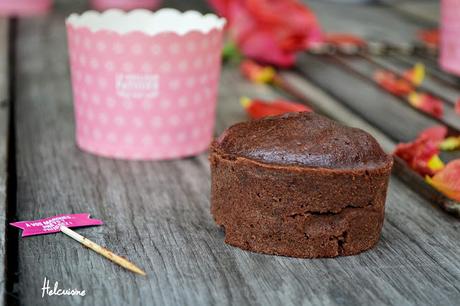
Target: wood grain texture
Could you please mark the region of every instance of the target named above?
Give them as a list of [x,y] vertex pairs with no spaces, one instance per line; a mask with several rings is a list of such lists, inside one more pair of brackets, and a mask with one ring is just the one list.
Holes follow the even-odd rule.
[[[318,15],[322,25],[326,31],[335,32],[345,32],[354,33],[364,38],[372,40],[389,41],[393,43],[401,43],[405,44],[417,41],[417,32],[422,29],[429,27],[422,20],[404,15],[395,14],[395,10],[399,7],[407,7],[407,11],[424,11],[428,14],[439,17],[439,1],[383,1],[388,3],[393,9],[383,6],[355,6],[357,5],[342,6],[332,3],[317,1],[304,1],[313,8]],[[418,61],[425,62],[430,70],[437,70],[435,75],[440,76],[439,68],[434,57],[406,56],[390,56],[382,59],[384,62],[388,61],[390,65],[398,65],[407,68]],[[443,73],[442,77],[455,83],[455,78]],[[428,77],[428,81],[424,84],[431,87],[432,83],[438,83]],[[441,94],[446,89],[433,84]],[[336,18],[336,16],[341,16],[341,18]]]
[[367,39],[390,41],[397,43],[406,43],[416,37],[416,33],[420,28],[419,24],[406,21],[385,6],[377,5],[345,5],[332,1],[303,0],[303,2],[309,5],[315,12],[325,32],[340,32],[353,33]]
[[[123,162],[94,157],[78,150],[74,144],[73,118],[65,42],[64,15],[58,13],[46,19],[23,20],[19,24],[17,43],[18,55],[16,94],[17,98],[16,121],[17,125],[18,219],[27,220],[63,213],[88,212],[105,221],[105,226],[78,230],[81,234],[127,257],[146,270],[148,278],[139,277],[127,272],[60,235],[39,236],[19,240],[19,281],[17,285],[21,305],[312,305],[356,305],[361,304],[392,305],[455,305],[460,298],[460,267],[454,262],[460,250],[457,242],[459,226],[454,219],[437,210],[395,178],[391,180],[386,220],[381,241],[375,249],[358,256],[333,259],[304,260],[253,254],[223,244],[223,233],[214,223],[209,212],[210,177],[206,154],[193,158],[164,162]],[[251,85],[243,81],[234,67],[226,67],[222,75],[218,117],[217,134],[232,123],[247,119],[238,102],[239,95],[269,98],[277,96],[268,87]],[[60,286],[87,290],[87,297],[41,297],[41,287],[45,276],[53,282],[59,280]]]
[[416,19],[425,24],[434,27],[438,22],[440,14],[440,1],[436,1],[430,0],[426,1],[405,1],[398,0],[394,1],[388,1],[391,7],[398,11],[402,14],[412,19]]
[[430,82],[435,81],[433,82],[444,84],[451,87],[458,88],[460,84],[459,78],[453,75],[449,74],[443,72],[437,63],[433,63],[433,60],[429,59],[430,58],[416,56],[412,57],[404,56],[397,54],[393,54],[387,60],[403,67],[409,67],[414,65],[415,63],[420,62],[424,63],[426,67],[426,70],[429,75],[428,81]]
[[[366,80],[345,70],[335,62],[326,58],[320,60],[317,56],[305,55],[300,58],[298,67],[307,78],[316,85],[322,88],[332,96],[344,103],[345,106],[371,123],[381,131],[397,142],[413,140],[421,130],[437,124],[437,122],[421,115],[415,110],[405,105],[400,101]],[[410,121],[410,125],[406,124]]]
[[[321,87],[344,103],[350,109],[363,117],[395,141],[406,141],[414,139],[422,129],[437,124],[436,120],[425,117],[396,98],[376,87],[370,82],[363,82],[362,78],[344,69],[334,61],[325,59],[319,62],[315,56],[302,56],[298,66],[301,71],[315,84]],[[395,14],[393,10],[383,6],[362,6],[354,5],[342,6],[336,3],[313,1],[304,1],[314,9],[326,31],[354,33],[368,39],[405,43],[415,41],[417,31],[421,29],[420,23],[411,19],[405,19],[399,14]],[[355,70],[365,75],[369,80],[377,67],[360,58],[349,59],[345,61]],[[447,96],[455,101],[455,95],[460,96],[460,87],[456,89],[447,89],[428,77],[424,85],[442,96]],[[460,119],[453,111],[451,106],[447,105],[445,113],[446,121],[455,127],[460,127]],[[384,65],[395,66],[395,58],[382,58],[378,61]],[[407,56],[407,62],[415,64],[418,60]],[[390,117],[393,124],[387,124]],[[403,68],[409,68],[409,64]]]
[[[358,73],[362,75],[369,80],[371,84],[377,84],[373,79],[375,72],[380,69],[380,68],[371,62],[362,58],[349,58],[341,56],[335,57],[340,61],[346,63],[347,66]],[[444,103],[444,113],[442,117],[439,121],[439,123],[443,123],[457,130],[457,132],[460,132],[460,118],[454,110],[454,106],[455,100],[452,101],[452,103]],[[438,120],[430,115],[423,112],[417,110],[410,105],[406,100],[399,98],[394,98],[398,101],[394,101],[401,103],[405,106],[415,111],[420,112],[421,116],[426,116],[430,120]],[[460,92],[457,91],[459,95]]]
[[4,305],[5,291],[5,278],[6,268],[4,264],[6,255],[6,239],[5,234],[7,206],[7,173],[8,151],[9,129],[9,105],[10,101],[9,96],[9,64],[8,60],[9,52],[9,27],[8,20],[4,18],[0,18],[0,261],[2,264],[0,267],[0,305]]
[[[455,83],[447,83],[450,85],[446,85],[446,83],[442,82],[438,79],[429,71],[429,67],[425,65],[426,73],[426,77],[420,88],[422,90],[434,93],[441,98],[451,105],[455,104],[460,95],[459,88]],[[405,57],[410,61],[402,63],[396,58],[391,56],[387,56],[379,57],[375,56],[373,57],[369,57],[370,61],[371,61],[378,65],[383,69],[387,69],[402,74],[409,69],[410,69],[418,62],[422,63],[424,62],[416,58]]]

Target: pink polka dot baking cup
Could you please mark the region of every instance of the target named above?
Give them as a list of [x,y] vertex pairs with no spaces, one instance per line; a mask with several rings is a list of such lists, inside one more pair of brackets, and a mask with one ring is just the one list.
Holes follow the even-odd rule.
[[0,0],[0,15],[7,16],[13,16],[17,15],[17,16],[40,15],[49,12],[52,6],[54,0]]
[[213,134],[218,86],[221,66],[222,34],[225,20],[214,15],[203,15],[194,11],[182,13],[172,9],[162,9],[155,13],[144,10],[137,10],[127,13],[117,10],[111,10],[101,13],[92,11],[79,15],[71,15],[67,20],[68,38],[76,123],[76,137],[78,146],[83,150],[102,156],[115,158],[152,160],[177,158],[196,155],[207,150]]
[[445,71],[453,73],[460,76],[460,4],[460,0],[443,0],[441,7],[441,53],[440,62],[441,66]]
[[143,8],[144,9],[155,9],[161,4],[162,0],[91,0],[91,4],[94,9],[101,10],[106,10],[112,8],[117,8],[125,10],[130,10]]

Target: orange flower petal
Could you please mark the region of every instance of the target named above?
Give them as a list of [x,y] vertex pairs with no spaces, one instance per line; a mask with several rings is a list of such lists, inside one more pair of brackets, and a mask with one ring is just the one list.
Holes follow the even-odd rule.
[[394,153],[393,154],[401,158],[415,171],[424,176],[427,175],[433,175],[440,170],[437,166],[439,163],[432,159],[439,154],[439,144],[447,136],[447,128],[443,126],[434,126],[423,131],[414,142],[402,143],[398,144]]
[[440,152],[437,145],[430,141],[417,141],[413,143],[406,143],[398,144],[394,153],[397,156],[403,159],[408,165],[411,168],[418,173],[424,176],[427,175],[433,175],[434,171],[428,166],[428,162],[436,155]]
[[382,70],[378,70],[374,75],[374,79],[382,88],[391,93],[397,96],[403,97],[407,95],[412,92],[413,92],[414,88],[410,82],[403,78],[399,78],[393,73],[388,71]]
[[432,178],[428,177],[426,179],[428,183],[451,199],[458,201],[460,201],[460,158],[447,164],[445,168],[437,173]]
[[409,103],[416,108],[436,118],[442,118],[444,111],[444,106],[443,102],[439,99],[434,97],[429,94],[423,93],[412,92],[407,98]]
[[459,99],[456,104],[455,107],[455,111],[459,116],[460,114],[460,99]]
[[408,96],[407,99],[410,104],[415,107],[419,107],[422,103],[422,94],[419,93],[414,91],[415,92],[411,92]]
[[269,116],[273,116],[291,112],[311,112],[312,110],[308,107],[302,104],[284,100],[265,101],[263,100],[252,100],[248,98],[244,97],[240,100],[241,105],[244,107],[248,114],[252,119],[258,119]]
[[240,66],[240,70],[243,76],[252,82],[260,84],[265,84],[273,82],[273,81],[276,76],[276,71],[273,67],[269,66],[262,66],[251,60],[244,60]]
[[442,141],[439,146],[441,150],[446,151],[452,151],[456,150],[460,148],[460,136],[456,137],[455,136],[451,136]]
[[444,162],[440,159],[439,155],[435,155],[428,161],[427,165],[429,169],[435,173],[438,172],[444,168],[445,166]]
[[418,35],[420,40],[426,44],[433,47],[437,47],[439,44],[440,39],[439,38],[439,30],[437,29],[429,29],[431,30],[426,30],[420,31]]
[[448,128],[442,125],[437,125],[432,127],[431,127],[424,130],[418,135],[418,139],[428,139],[435,142],[439,143],[445,139],[448,133]]
[[416,86],[420,86],[423,82],[425,78],[425,68],[424,64],[420,63],[418,63],[414,65],[414,67],[408,70],[404,73],[404,78],[411,83]]

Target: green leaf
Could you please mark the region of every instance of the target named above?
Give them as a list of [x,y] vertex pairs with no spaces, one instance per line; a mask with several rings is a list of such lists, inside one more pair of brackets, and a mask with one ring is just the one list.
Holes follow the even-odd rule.
[[243,57],[243,56],[238,47],[232,40],[228,40],[225,44],[224,46],[222,55],[225,62],[229,62],[231,63],[238,64],[242,61]]

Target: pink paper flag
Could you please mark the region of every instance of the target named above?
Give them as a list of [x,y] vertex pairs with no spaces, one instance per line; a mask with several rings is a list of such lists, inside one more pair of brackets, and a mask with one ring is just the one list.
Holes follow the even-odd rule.
[[55,233],[60,232],[60,226],[64,225],[65,226],[70,228],[75,227],[82,227],[100,225],[104,224],[101,220],[95,219],[90,219],[90,214],[86,213],[80,214],[64,214],[44,219],[29,221],[23,221],[11,223],[9,224],[23,230],[22,237],[32,236],[39,235]]

